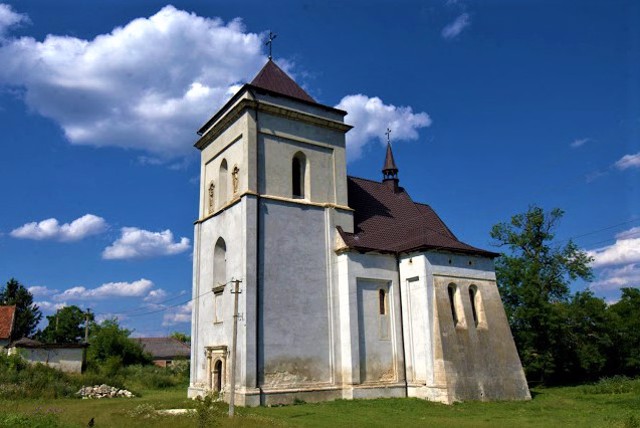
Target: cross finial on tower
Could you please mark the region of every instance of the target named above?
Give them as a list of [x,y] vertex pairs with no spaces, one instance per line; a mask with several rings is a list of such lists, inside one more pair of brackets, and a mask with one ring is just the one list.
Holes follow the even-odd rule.
[[269,37],[265,44],[269,46],[269,54],[268,59],[271,60],[272,58],[272,47],[273,41],[277,36],[278,35],[270,31],[269,33]]
[[388,127],[385,133],[386,137],[387,135],[387,141],[389,145],[390,143],[390,139],[391,129],[389,128]]

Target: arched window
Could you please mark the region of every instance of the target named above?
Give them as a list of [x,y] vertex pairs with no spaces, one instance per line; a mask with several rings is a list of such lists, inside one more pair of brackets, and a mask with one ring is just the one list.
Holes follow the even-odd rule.
[[453,322],[455,327],[458,323],[458,318],[456,308],[455,299],[456,289],[456,285],[454,284],[449,284],[447,288],[450,306],[452,314]]
[[306,196],[305,192],[306,170],[307,166],[306,157],[302,152],[297,152],[292,159],[292,168],[291,172],[292,180],[292,197],[297,198],[304,199]]
[[213,286],[217,286],[226,284],[226,246],[225,242],[223,238],[219,238],[215,244],[214,253],[214,282]]
[[220,166],[218,184],[218,198],[219,208],[225,205],[227,201],[227,182],[228,168],[226,159],[223,159]]
[[379,314],[381,315],[385,315],[387,310],[386,296],[386,292],[384,289],[380,289],[379,292]]
[[215,203],[214,205],[215,200],[214,196],[215,190],[215,186],[213,181],[211,181],[208,190],[208,213],[210,214],[214,212],[215,208]]
[[476,305],[477,304],[476,300],[478,296],[477,295],[478,291],[476,286],[472,284],[469,288],[469,295],[471,306],[473,317],[474,323],[477,328],[478,324],[478,315]]

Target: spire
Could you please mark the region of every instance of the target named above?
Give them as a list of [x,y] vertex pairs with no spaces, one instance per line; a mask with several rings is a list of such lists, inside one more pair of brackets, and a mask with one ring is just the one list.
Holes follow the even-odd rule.
[[390,143],[388,143],[387,146],[385,161],[384,166],[382,171],[384,180],[393,179],[397,179],[398,168],[397,167],[393,156],[392,149]]
[[386,134],[387,136],[387,147],[385,161],[382,171],[383,173],[383,182],[387,182],[393,189],[396,194],[399,188],[398,169],[395,162],[390,141],[390,135],[391,131],[388,127]]

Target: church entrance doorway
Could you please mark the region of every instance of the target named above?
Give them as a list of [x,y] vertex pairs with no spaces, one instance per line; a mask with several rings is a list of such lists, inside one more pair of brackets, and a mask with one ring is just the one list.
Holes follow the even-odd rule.
[[217,360],[214,366],[213,376],[214,378],[214,392],[220,392],[222,388],[222,364],[221,360]]

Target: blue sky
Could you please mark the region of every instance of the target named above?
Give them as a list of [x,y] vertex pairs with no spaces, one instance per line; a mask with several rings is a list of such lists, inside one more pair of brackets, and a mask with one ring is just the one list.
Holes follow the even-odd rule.
[[193,223],[197,215],[199,166],[195,132],[243,82],[250,81],[266,61],[265,35],[271,30],[277,33],[273,56],[318,102],[348,110],[347,122],[356,126],[348,135],[349,174],[379,180],[384,153],[384,130],[390,126],[401,183],[416,201],[429,203],[464,242],[492,250],[489,228],[536,203],[547,209],[558,207],[567,212],[556,233],[560,241],[571,238],[594,255],[595,282],[573,285],[575,290],[588,287],[611,302],[618,298],[620,286],[640,286],[640,6],[635,1],[385,1],[268,2],[176,1],[171,4],[153,1],[17,1],[0,2],[0,193],[3,208],[0,217],[0,281],[17,278],[31,289],[46,315],[65,303],[91,309],[101,318],[116,316],[139,336],[190,330]]

